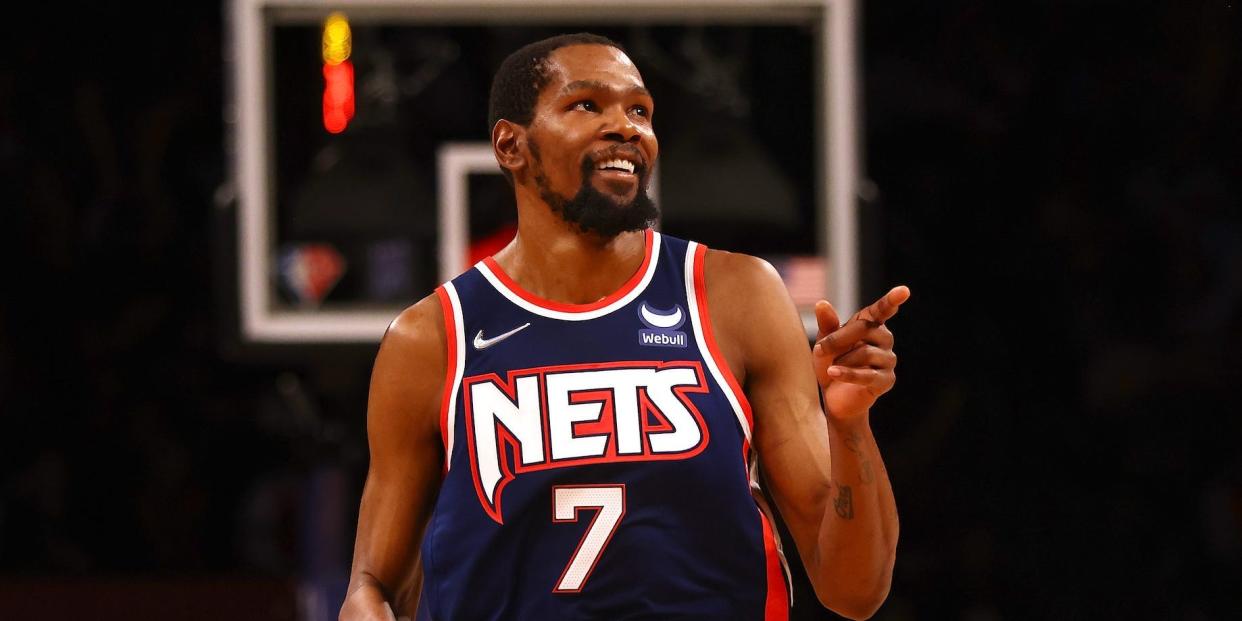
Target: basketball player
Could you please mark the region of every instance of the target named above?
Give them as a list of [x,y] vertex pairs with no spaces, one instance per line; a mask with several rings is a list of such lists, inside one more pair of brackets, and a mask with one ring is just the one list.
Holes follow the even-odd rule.
[[450,620],[785,619],[790,597],[783,557],[756,476],[758,461],[822,604],[850,618],[867,618],[877,610],[889,590],[898,534],[894,497],[869,424],[869,409],[894,383],[893,336],[884,325],[910,293],[899,286],[842,325],[830,303],[815,308],[821,334],[812,350],[779,275],[766,262],[662,235],[649,228],[657,215],[646,188],[659,151],[652,125],[654,104],[635,66],[614,42],[583,33],[544,40],[517,51],[501,65],[491,91],[492,142],[497,160],[514,187],[520,224],[513,242],[400,314],[388,328],[374,364],[367,414],[371,464],[362,497],[351,579],[341,619],[378,620],[411,617]]

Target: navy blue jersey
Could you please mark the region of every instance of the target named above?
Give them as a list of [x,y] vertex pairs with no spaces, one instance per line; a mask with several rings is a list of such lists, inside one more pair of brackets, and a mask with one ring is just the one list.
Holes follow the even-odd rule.
[[449,354],[440,422],[446,457],[444,478],[423,543],[424,586],[419,614],[438,620],[711,619],[768,620],[788,617],[788,583],[771,525],[752,493],[753,477],[750,442],[753,421],[749,404],[715,344],[707,317],[703,271],[704,246],[646,231],[646,254],[640,269],[619,291],[593,304],[571,305],[544,300],[520,288],[490,257],[436,290],[444,312]]

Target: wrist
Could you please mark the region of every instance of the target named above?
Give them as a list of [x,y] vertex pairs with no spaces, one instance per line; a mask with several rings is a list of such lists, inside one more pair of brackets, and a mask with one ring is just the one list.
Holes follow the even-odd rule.
[[870,429],[869,420],[870,411],[867,409],[859,413],[838,416],[830,412],[826,416],[829,429],[833,432],[843,432],[862,431]]

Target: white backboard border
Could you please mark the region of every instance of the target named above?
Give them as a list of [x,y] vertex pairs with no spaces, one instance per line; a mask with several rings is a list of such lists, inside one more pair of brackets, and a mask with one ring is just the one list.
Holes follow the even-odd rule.
[[[273,226],[270,183],[272,164],[270,31],[274,23],[318,22],[335,9],[346,12],[354,22],[381,21],[388,23],[566,23],[609,20],[616,22],[649,24],[706,22],[795,23],[818,22],[818,100],[826,103],[819,108],[817,149],[820,157],[817,188],[819,247],[828,249],[828,288],[831,300],[844,317],[856,311],[858,302],[857,193],[859,175],[856,0],[637,0],[615,5],[585,0],[232,0],[227,17],[231,99],[226,104],[226,120],[231,124],[232,176],[237,191],[239,302],[242,339],[253,343],[377,343],[396,313],[390,310],[287,311],[274,306],[271,287]],[[466,255],[466,176],[473,172],[497,172],[490,152],[473,145],[450,154],[440,167],[440,272],[443,280],[459,272]],[[814,333],[813,317],[802,317],[809,333]]]

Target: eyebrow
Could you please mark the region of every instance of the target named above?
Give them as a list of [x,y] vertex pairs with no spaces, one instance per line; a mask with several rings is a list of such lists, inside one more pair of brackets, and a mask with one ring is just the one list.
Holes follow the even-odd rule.
[[[561,94],[565,94],[579,90],[618,90],[605,83],[594,80],[578,80],[568,84],[561,90]],[[650,92],[645,87],[637,85],[623,91],[626,94],[638,94],[650,97]]]

